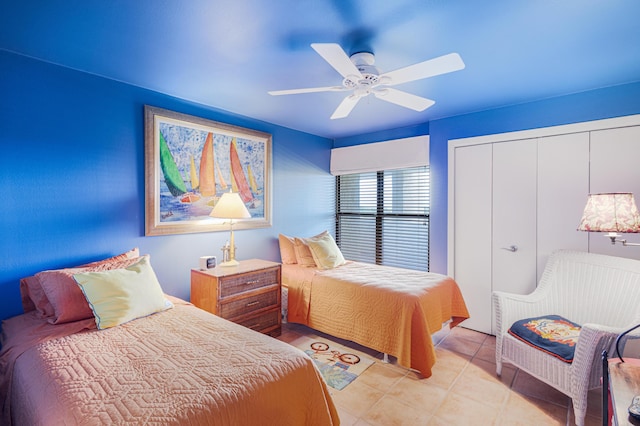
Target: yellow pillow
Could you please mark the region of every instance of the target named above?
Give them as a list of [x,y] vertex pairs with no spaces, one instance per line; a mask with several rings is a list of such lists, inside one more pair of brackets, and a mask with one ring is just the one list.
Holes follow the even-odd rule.
[[83,292],[94,314],[98,329],[105,329],[170,308],[172,304],[165,299],[163,291],[151,266],[149,256],[145,255],[136,263],[128,267],[101,272],[85,272],[72,275]]
[[310,250],[316,265],[322,269],[330,269],[345,263],[345,260],[340,250],[335,241],[329,233],[325,231],[324,233],[314,237],[304,239]]

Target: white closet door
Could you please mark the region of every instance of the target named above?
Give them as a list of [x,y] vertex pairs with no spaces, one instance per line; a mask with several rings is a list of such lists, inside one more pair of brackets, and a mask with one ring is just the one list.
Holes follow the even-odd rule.
[[[591,132],[591,156],[590,193],[611,192],[633,192],[636,203],[640,205],[640,126],[632,126],[619,128],[595,131]],[[610,240],[602,234],[589,232],[589,251],[591,252],[629,258],[640,259],[640,247],[625,247],[619,244],[611,245]],[[629,242],[640,243],[640,234],[624,234],[621,238],[626,238]],[[586,198],[582,204],[586,204]]]
[[589,190],[589,132],[584,132],[539,138],[538,143],[538,160],[537,247],[537,282],[540,279],[548,258],[553,251],[560,249],[570,249],[580,251],[588,251],[588,233],[577,230]]
[[492,274],[493,290],[521,294],[527,294],[534,290],[536,285],[536,205],[537,143],[536,139],[523,140],[501,143],[495,143],[493,147],[493,215]]
[[455,151],[454,206],[454,255],[453,276],[462,291],[470,316],[462,325],[481,332],[490,333],[492,328],[491,273],[491,185],[492,144],[457,147]]

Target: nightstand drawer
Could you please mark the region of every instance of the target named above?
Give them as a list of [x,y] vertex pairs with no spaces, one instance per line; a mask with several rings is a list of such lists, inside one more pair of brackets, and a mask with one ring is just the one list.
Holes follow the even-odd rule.
[[196,306],[216,315],[273,337],[279,336],[281,332],[281,264],[258,259],[243,260],[235,267],[218,267],[207,270],[191,269],[191,302]]
[[265,308],[278,306],[278,290],[277,288],[272,291],[244,298],[228,303],[222,303],[220,307],[220,316],[228,319],[260,310]]
[[223,298],[269,285],[278,283],[278,268],[273,268],[273,269],[258,271],[240,275],[224,277],[220,279],[220,297]]
[[239,324],[256,331],[263,332],[267,329],[280,326],[280,312],[279,307],[275,309],[245,320],[236,322]]

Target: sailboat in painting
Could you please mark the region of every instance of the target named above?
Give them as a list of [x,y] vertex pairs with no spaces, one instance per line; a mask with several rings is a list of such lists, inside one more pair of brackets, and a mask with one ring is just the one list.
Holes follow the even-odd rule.
[[187,189],[172,154],[162,133],[159,133],[159,148],[160,164],[165,180],[165,182],[170,192],[174,196],[179,196],[186,193]]
[[190,179],[192,192],[198,189],[199,187],[199,181],[198,174],[196,169],[195,162],[193,155],[191,155],[190,158]]
[[205,197],[215,196],[216,192],[215,179],[214,160],[213,137],[212,133],[210,131],[207,135],[202,151],[202,156],[200,162],[199,183],[200,193]]
[[[199,180],[198,175],[196,171],[194,158],[191,155],[190,160],[190,176],[191,190],[194,191],[199,188]],[[190,192],[185,194],[181,197],[180,201],[184,203],[192,203],[197,201],[202,197],[194,192]]]
[[230,161],[232,181],[234,191],[238,192],[243,202],[247,203],[253,201],[254,197],[249,186],[238,155],[235,136],[230,143]]
[[222,190],[224,190],[228,188],[228,186],[223,176],[219,165],[217,159],[215,161],[215,167],[217,171],[217,173],[218,183]]
[[254,175],[251,168],[251,164],[247,165],[247,175],[250,187],[254,195],[255,194],[260,194],[261,192],[257,185],[257,183]]

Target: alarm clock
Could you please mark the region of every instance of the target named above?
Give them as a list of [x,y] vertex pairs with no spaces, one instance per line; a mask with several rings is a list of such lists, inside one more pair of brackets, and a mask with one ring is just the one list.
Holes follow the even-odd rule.
[[201,270],[204,270],[211,269],[215,268],[217,264],[217,260],[215,256],[201,256],[199,260],[199,265]]

